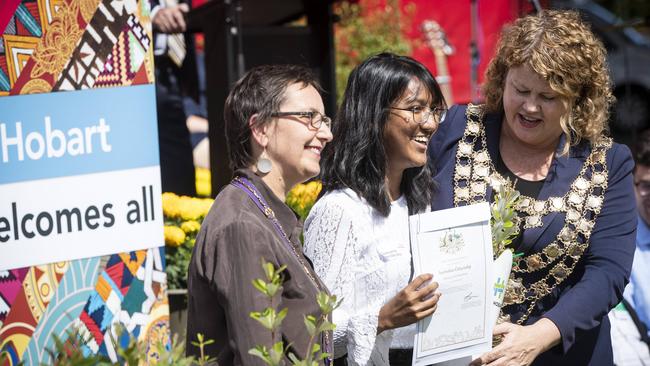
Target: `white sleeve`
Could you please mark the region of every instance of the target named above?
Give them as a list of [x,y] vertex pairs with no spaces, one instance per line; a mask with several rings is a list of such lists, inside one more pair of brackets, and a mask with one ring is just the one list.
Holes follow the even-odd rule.
[[378,315],[381,303],[365,296],[363,288],[357,288],[355,270],[360,266],[359,257],[366,246],[363,241],[368,239],[364,229],[363,219],[366,214],[359,206],[345,204],[353,202],[337,202],[331,199],[324,199],[313,207],[305,223],[305,253],[313,262],[315,270],[333,294],[342,300],[341,306],[333,312],[333,321],[336,326],[334,333],[334,354],[335,358],[348,354],[348,364],[366,366],[372,360],[387,358],[388,346],[390,342],[389,331],[377,336]]

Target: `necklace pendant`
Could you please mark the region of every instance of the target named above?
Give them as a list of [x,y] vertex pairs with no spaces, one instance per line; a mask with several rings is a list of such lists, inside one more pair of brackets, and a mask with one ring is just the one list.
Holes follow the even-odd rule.
[[544,213],[546,204],[544,201],[535,201],[533,204],[533,209],[536,213],[540,215]]
[[573,244],[568,247],[567,254],[576,260],[577,260],[581,257],[584,252],[586,248],[581,245],[576,243],[577,244]]
[[551,198],[550,199],[550,205],[552,210],[556,212],[559,212],[564,210],[565,204],[564,206],[564,201],[562,197],[553,197]]
[[599,213],[602,205],[603,200],[602,197],[592,196],[590,195],[587,199],[586,204],[586,208],[587,208],[597,213]]
[[541,227],[543,223],[542,224],[541,216],[537,215],[530,215],[532,216],[527,216],[525,219],[525,228],[530,228]]
[[475,155],[474,159],[479,163],[488,163],[490,159],[489,154],[485,151],[478,151],[480,152],[476,152]]
[[458,187],[456,190],[456,197],[457,197],[461,200],[465,201],[469,200],[470,196],[470,192],[468,188],[469,187]]
[[579,193],[575,192],[571,192],[569,195],[568,199],[571,204],[577,208],[581,208],[583,201],[584,198]]
[[584,191],[588,189],[589,187],[589,183],[586,179],[582,177],[579,177],[574,181],[572,186],[579,191]]
[[467,165],[462,165],[464,166],[458,166],[458,168],[456,170],[456,174],[458,177],[458,179],[466,179],[470,177],[471,173],[471,166]]
[[571,230],[569,227],[565,226],[561,230],[558,236],[562,242],[566,244],[570,243],[574,241],[576,237],[576,235],[575,231]]
[[536,271],[543,267],[542,266],[543,262],[541,257],[539,254],[535,254],[526,258],[525,262],[526,262],[527,269],[530,271]]
[[509,278],[504,297],[503,305],[511,305],[516,304],[523,303],[525,299],[525,289],[522,283],[521,279],[516,279]]
[[480,164],[482,165],[476,165],[474,168],[475,171],[477,176],[483,179],[488,177],[489,175],[489,167],[486,165]]
[[554,242],[546,247],[547,248],[544,248],[543,252],[551,261],[558,257],[562,254],[562,250],[559,246],[559,245]]
[[473,150],[473,148],[472,144],[460,141],[458,147],[458,152],[461,156],[470,157]]
[[607,178],[606,174],[600,172],[598,173],[593,174],[592,179],[593,184],[598,186],[602,186],[607,180]]

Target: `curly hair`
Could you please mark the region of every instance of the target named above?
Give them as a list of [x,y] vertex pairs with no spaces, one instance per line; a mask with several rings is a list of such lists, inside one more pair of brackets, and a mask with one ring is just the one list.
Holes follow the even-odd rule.
[[606,52],[601,41],[596,37],[575,11],[545,10],[538,14],[517,19],[514,23],[503,30],[495,55],[488,67],[482,91],[486,100],[486,111],[491,112],[503,113],[503,92],[508,71],[513,67],[527,65],[549,83],[551,88],[560,95],[570,112],[561,118],[561,126],[568,142],[564,147],[564,153],[568,152],[569,147],[578,144],[582,138],[593,142],[600,138],[606,130],[610,107],[614,100],[611,91],[611,83],[606,58]]

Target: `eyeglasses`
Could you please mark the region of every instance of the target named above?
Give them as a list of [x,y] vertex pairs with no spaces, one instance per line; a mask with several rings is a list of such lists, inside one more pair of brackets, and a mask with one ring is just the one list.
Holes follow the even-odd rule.
[[636,187],[637,192],[642,196],[646,196],[646,195],[650,194],[650,182],[648,181],[640,181],[634,183]]
[[389,109],[408,111],[412,112],[412,119],[415,123],[420,124],[425,124],[431,117],[435,123],[438,124],[442,123],[447,112],[447,108],[437,107],[432,108],[424,106],[415,106],[407,108],[389,107]]
[[315,129],[320,129],[323,123],[329,128],[331,128],[331,118],[327,116],[316,111],[305,111],[301,112],[278,112],[270,114],[273,117],[278,117],[297,116],[301,118],[305,118],[309,120],[310,126]]

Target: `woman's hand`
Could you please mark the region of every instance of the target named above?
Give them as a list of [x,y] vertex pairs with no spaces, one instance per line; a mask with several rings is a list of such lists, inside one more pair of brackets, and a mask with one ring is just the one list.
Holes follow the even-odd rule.
[[523,366],[529,365],[536,359],[538,355],[559,343],[561,336],[558,328],[552,321],[546,318],[542,318],[535,323],[527,326],[523,326],[510,323],[502,323],[497,325],[494,330],[493,335],[503,335],[503,341],[491,351],[484,354],[479,358],[473,361],[470,366],[486,365],[495,366],[508,366],[512,365]]
[[385,330],[402,327],[413,323],[430,315],[435,312],[441,294],[434,291],[438,288],[438,282],[427,283],[434,277],[430,274],[423,274],[418,276],[384,305],[380,310],[379,315],[377,334]]

